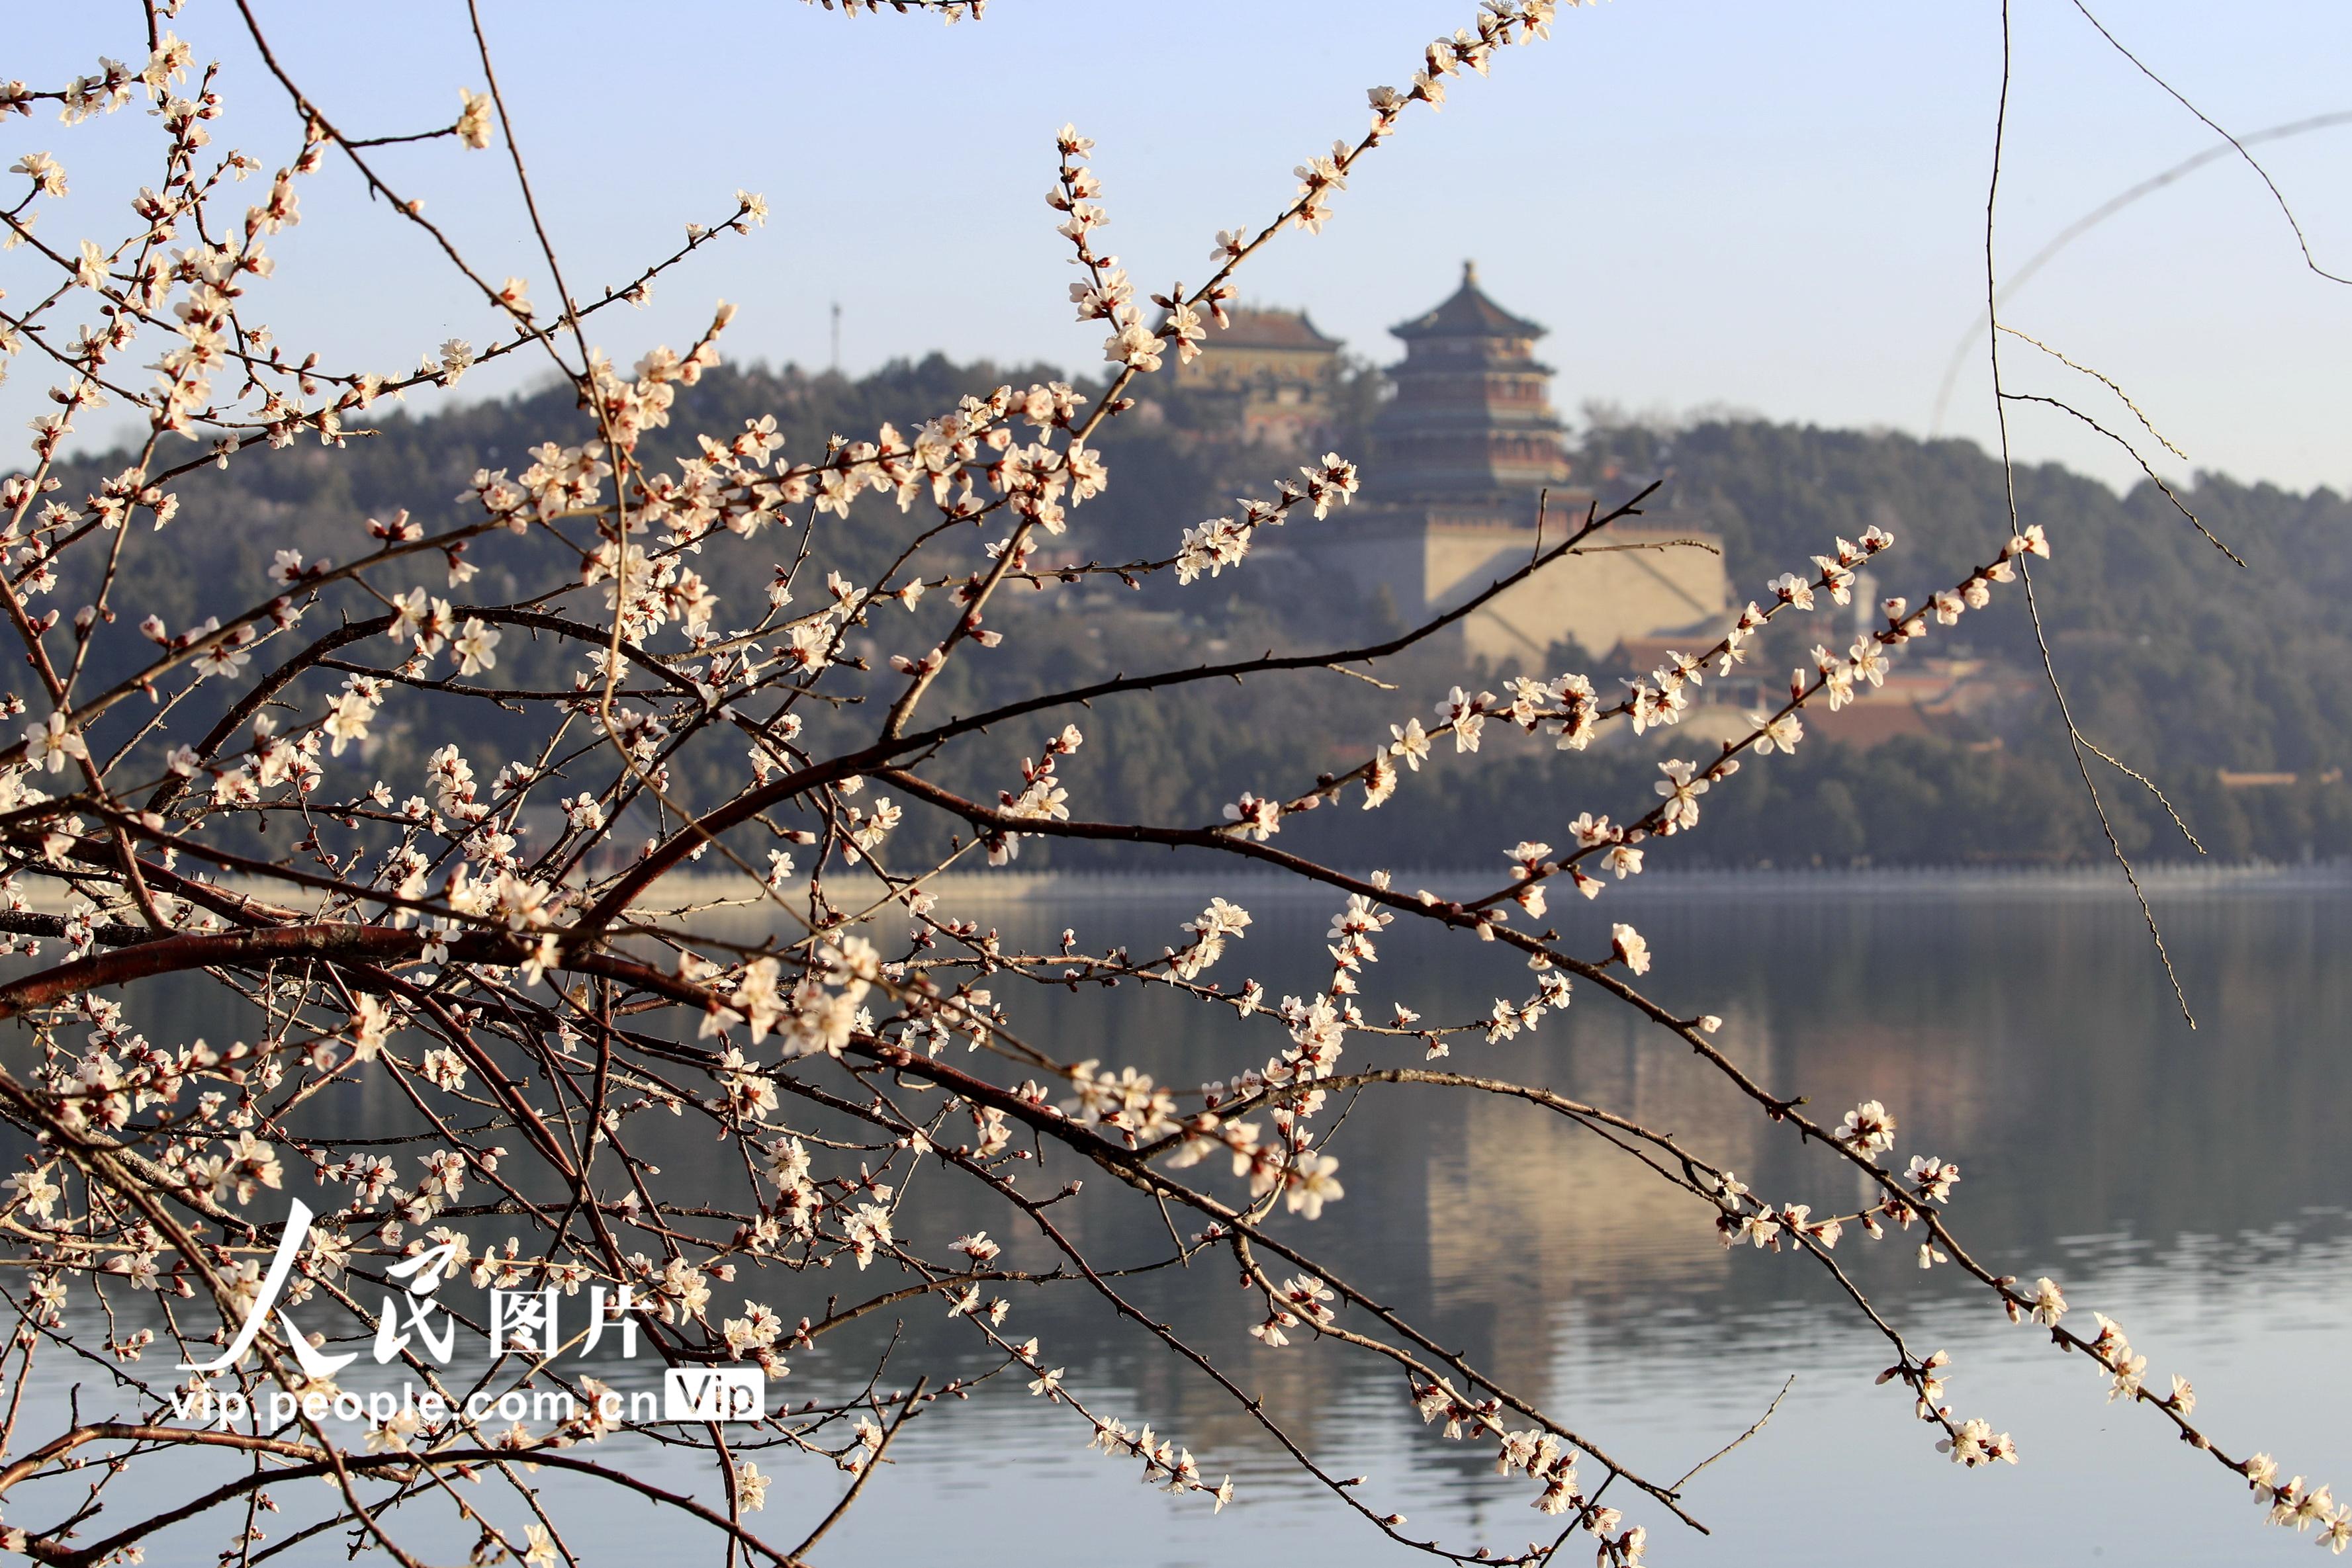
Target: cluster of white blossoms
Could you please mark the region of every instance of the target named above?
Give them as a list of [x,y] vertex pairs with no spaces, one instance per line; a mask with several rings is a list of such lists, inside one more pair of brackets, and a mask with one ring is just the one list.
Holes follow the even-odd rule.
[[[1839,539],[1836,557],[1816,557],[1817,582],[1785,576],[1771,585],[1777,601],[1766,609],[1750,602],[1718,642],[1696,654],[1674,653],[1646,679],[1628,680],[1628,695],[1615,705],[1601,706],[1589,676],[1570,671],[1545,682],[1524,674],[1511,678],[1507,705],[1491,692],[1471,693],[1457,685],[1434,707],[1435,724],[1425,726],[1416,715],[1391,727],[1391,737],[1364,765],[1322,782],[1316,793],[1286,801],[1249,796],[1225,814],[1259,841],[1278,832],[1283,817],[1337,799],[1341,785],[1360,783],[1365,810],[1391,800],[1404,770],[1418,773],[1432,758],[1437,742],[1450,737],[1454,756],[1478,752],[1487,717],[1499,716],[1529,734],[1550,733],[1561,749],[1583,750],[1607,720],[1623,717],[1635,731],[1678,723],[1690,703],[1686,688],[1702,683],[1709,664],[1724,674],[1746,660],[1746,643],[1786,606],[1810,611],[1817,584],[1845,603],[1855,566],[1894,544],[1892,535],[1873,527],[1857,544]],[[1816,692],[1801,680],[1787,708],[1753,716],[1754,733],[1725,745],[1721,757],[1704,769],[1685,761],[1666,765],[1664,809],[1604,838],[1580,843],[1579,854],[1540,874],[1570,873],[1584,896],[1597,896],[1601,884],[1579,863],[1591,850],[1606,849],[1619,879],[1641,869],[1640,841],[1653,832],[1667,834],[1696,824],[1696,797],[1738,769],[1737,752],[1752,747],[1760,755],[1790,751],[1803,733],[1796,714]],[[1853,657],[1862,671],[1884,677],[1883,644],[1922,634],[1915,620],[1897,619],[1889,631],[1859,640]],[[1981,595],[1987,583],[2011,580],[2009,559],[2025,549],[2048,550],[2038,528],[2011,543],[2000,559],[1971,576],[1964,586]],[[1819,683],[1837,706],[1850,695],[1855,666],[1841,661],[1825,668]]]
[[[1153,575],[1183,586],[1242,566],[1264,527],[1329,520],[1358,496],[1358,471],[1336,452],[1174,537],[1166,559],[1107,564],[1042,546],[1110,481],[1100,429],[1132,408],[1134,379],[1192,361],[1229,322],[1237,268],[1282,235],[1320,231],[1370,150],[1556,19],[1551,0],[1484,0],[1471,24],[1427,46],[1407,87],[1371,89],[1370,130],[1301,162],[1277,211],[1215,235],[1206,281],[1145,293],[1097,243],[1109,217],[1088,139],[1063,130],[1048,198],[1076,267],[1072,308],[1103,330],[1104,385],[983,386],[791,456],[775,413],[693,426],[734,308],[683,346],[606,353],[587,329],[724,233],[748,236],[770,207],[747,191],[673,255],[592,295],[476,267],[375,152],[386,141],[488,151],[507,124],[494,95],[461,88],[455,121],[410,136],[356,140],[288,79],[300,138],[282,163],[211,151],[224,99],[161,16],[142,68],[110,61],[50,90],[0,84],[0,122],[49,112],[67,129],[146,98],[161,165],[117,242],[43,234],[77,180],[49,146],[16,149],[0,227],[0,362],[55,370],[24,471],[0,476],[0,598],[33,683],[0,697],[0,947],[32,962],[0,989],[0,1016],[30,1026],[25,1070],[0,1069],[0,1102],[40,1139],[0,1187],[0,1224],[22,1268],[23,1354],[102,1356],[152,1412],[197,1389],[333,1388],[304,1335],[278,1331],[218,1383],[156,1376],[158,1339],[202,1363],[261,1298],[279,1207],[304,1173],[328,1189],[278,1300],[304,1320],[357,1301],[364,1336],[378,1283],[425,1266],[493,1289],[636,1303],[632,1323],[678,1364],[757,1366],[773,1379],[929,1297],[937,1333],[979,1336],[981,1369],[893,1390],[884,1372],[938,1348],[920,1334],[883,1347],[872,1373],[763,1413],[757,1443],[870,1476],[898,1429],[1003,1377],[1165,1489],[1225,1502],[1185,1448],[1102,1412],[1011,1321],[1006,1284],[1100,1293],[1139,1332],[1213,1380],[1341,1506],[1409,1549],[1496,1561],[1419,1538],[1231,1377],[1224,1356],[1321,1337],[1399,1370],[1423,1420],[1496,1446],[1496,1469],[1613,1568],[1641,1562],[1650,1531],[1599,1500],[1684,1515],[1680,1500],[1309,1252],[1327,1204],[1374,1200],[1344,1108],[1390,1084],[1515,1096],[1608,1136],[1702,1207],[1727,1246],[1830,1264],[1842,1236],[1921,1232],[1917,1260],[1978,1282],[2208,1450],[2185,1380],[2160,1393],[2119,1327],[2077,1336],[2057,1284],[1990,1276],[1945,1227],[1960,1169],[1927,1155],[1895,1169],[1895,1118],[1872,1100],[1827,1126],[1751,1079],[1716,1041],[1723,1019],[1679,1017],[1643,994],[1653,947],[1624,921],[1580,949],[1541,925],[1558,878],[1589,901],[1685,842],[1742,768],[1803,742],[1802,709],[1883,681],[1896,648],[1983,608],[2049,540],[2022,525],[1993,560],[1830,649],[1717,753],[1673,745],[1643,799],[1496,828],[1508,878],[1476,898],[1413,891],[1269,846],[1289,818],[1360,788],[1366,810],[1531,737],[1580,753],[1612,724],[1669,732],[1776,618],[1845,604],[1891,537],[1875,528],[1771,581],[1712,645],[1674,653],[1606,701],[1584,674],[1487,673],[1410,697],[1348,773],[1240,794],[1210,823],[1074,821],[1076,707],[1309,660],[1296,654],[994,698],[949,668],[1035,629],[1001,591]],[[463,486],[339,538],[257,539],[267,580],[203,581],[157,612],[121,602],[160,528],[215,526],[183,488],[313,437],[329,463],[383,400],[429,395],[515,353],[547,356],[582,415]],[[950,899],[942,872],[1010,862],[1022,841],[1079,835],[1274,863],[1333,900],[1319,972],[1291,988],[1234,973],[1252,914],[1218,896],[1155,952],[1063,938],[1036,952]],[[1552,1090],[1444,1071],[1439,1059],[1517,1040],[1570,1004],[1576,983],[1647,1019],[1866,1189],[1859,1204],[1768,1203],[1672,1134]],[[385,375],[280,345],[257,316],[310,177],[347,163],[388,220],[446,253],[487,322],[436,321],[411,374]],[[398,1414],[371,1422],[338,1497],[387,1526],[425,1505],[449,1469],[635,1433],[608,1384],[546,1364],[586,1408],[538,1428]],[[1195,1089],[1102,1053],[1066,1062],[1029,1034],[1030,999],[1125,984],[1211,1008],[1242,1046]],[[1164,1213],[1170,1250],[1137,1268],[1229,1260],[1255,1305],[1197,1346],[1119,1295],[1130,1265],[1095,1258],[1074,1170]],[[28,1436],[20,1492],[9,1546],[71,1555],[100,1502],[118,1520],[148,1449],[44,1450]],[[1397,922],[1523,955],[1528,978],[1466,1017],[1366,1000]],[[229,1045],[151,1042],[100,988],[201,974],[257,1023]],[[1915,1355],[1882,1318],[1916,1411],[1963,1468],[2017,1458],[2008,1437],[1944,1404],[1948,1358]],[[2352,1542],[2346,1509],[2262,1457],[2231,1461],[2277,1521]],[[104,471],[60,457],[79,414],[129,406],[136,450]],[[305,1108],[366,1092],[398,1129],[362,1145],[312,1134]],[[1043,716],[1045,740],[975,768],[981,798],[950,789],[971,737]],[[710,1444],[743,1545],[772,1479]],[[555,1511],[518,1538],[484,1527],[480,1556],[563,1561]],[[334,1470],[341,1440],[299,1421],[275,1437],[284,1457]],[[657,1167],[677,1123],[719,1150],[686,1184]],[[886,0],[893,9],[978,16],[978,0]],[[627,1466],[571,1455],[574,1473],[632,1488]],[[1637,507],[1632,503],[1529,564],[1520,581]],[[1000,658],[989,676],[1044,681],[1026,656]],[[1565,1535],[1504,1560],[1550,1562]]]
[[856,16],[863,13],[878,13],[887,8],[902,14],[912,11],[938,14],[949,26],[965,19],[979,21],[984,15],[988,0],[803,0],[803,4],[820,5],[829,12],[838,7],[845,16]]
[[1209,519],[1185,531],[1179,552],[1171,561],[1179,584],[1191,584],[1202,575],[1219,577],[1225,567],[1237,565],[1245,558],[1259,528],[1282,525],[1289,509],[1305,503],[1318,521],[1328,517],[1334,504],[1344,507],[1351,501],[1359,487],[1356,465],[1329,452],[1318,464],[1300,467],[1301,481],[1281,480],[1273,502],[1238,498],[1239,515]]
[[2243,1467],[2256,1500],[2268,1506],[2266,1523],[2292,1527],[2299,1533],[2318,1525],[2317,1543],[2340,1556],[2352,1545],[2352,1506],[2336,1501],[2326,1485],[2307,1484],[2301,1475],[2279,1483],[2276,1462],[2267,1454],[2255,1454]]
[[[1019,793],[999,790],[999,810],[1007,817],[1023,820],[1066,821],[1069,819],[1068,796],[1056,773],[1057,759],[1076,752],[1084,741],[1082,732],[1074,725],[1067,725],[1056,735],[1049,738],[1034,759],[1024,759],[1022,764],[1024,788]],[[1017,855],[1020,834],[1012,832],[990,832],[983,840],[990,864],[1003,864]]]
[[[1600,1542],[1595,1561],[1605,1567],[1637,1568],[1643,1560],[1648,1531],[1640,1525],[1625,1527],[1622,1512],[1584,1493],[1577,1466],[1585,1457],[1558,1433],[1544,1427],[1514,1428],[1506,1424],[1504,1407],[1497,1399],[1467,1397],[1444,1377],[1413,1378],[1408,1385],[1409,1396],[1425,1426],[1443,1422],[1443,1436],[1451,1442],[1486,1437],[1497,1442],[1494,1472],[1506,1476],[1521,1472],[1541,1486],[1529,1506],[1548,1516],[1574,1513],[1576,1524]],[[1539,1562],[1551,1552],[1532,1543],[1527,1557],[1517,1561]]]
[[[873,1018],[864,1003],[876,982],[882,977],[883,965],[872,943],[863,936],[850,936],[818,946],[814,959],[798,977],[786,986],[781,963],[772,956],[756,959],[744,966],[724,994],[714,988],[699,1030],[702,1039],[723,1034],[738,1025],[746,1025],[754,1046],[773,1031],[782,1038],[791,1055],[841,1054],[855,1034],[873,1031]],[[689,954],[681,956],[680,977],[691,982],[709,977],[713,967]]]
[[1192,981],[1224,955],[1226,937],[1240,938],[1252,921],[1247,910],[1217,897],[1199,915],[1181,927],[1192,936],[1183,950],[1168,950],[1171,970],[1182,980]]
[[1109,222],[1099,202],[1101,183],[1087,164],[1095,143],[1066,125],[1058,138],[1063,161],[1047,204],[1066,215],[1060,229],[1087,276],[1069,287],[1080,320],[1106,320],[1113,329],[1104,347],[1104,359],[1129,373],[1158,371],[1163,361],[1163,344],[1172,344],[1183,364],[1197,357],[1206,335],[1202,308],[1219,327],[1230,325],[1224,306],[1235,295],[1228,277],[1244,261],[1286,226],[1319,234],[1356,162],[1391,134],[1403,110],[1415,101],[1442,106],[1447,79],[1467,70],[1485,76],[1497,49],[1548,37],[1559,0],[1483,0],[1475,26],[1434,40],[1424,49],[1424,63],[1406,91],[1381,85],[1367,92],[1374,123],[1359,141],[1335,141],[1328,153],[1312,156],[1295,169],[1296,200],[1276,221],[1254,233],[1244,226],[1219,232],[1209,257],[1216,268],[1208,283],[1189,296],[1181,285],[1150,298],[1162,313],[1156,326],[1147,326],[1130,281],[1115,256],[1097,254],[1090,235]]

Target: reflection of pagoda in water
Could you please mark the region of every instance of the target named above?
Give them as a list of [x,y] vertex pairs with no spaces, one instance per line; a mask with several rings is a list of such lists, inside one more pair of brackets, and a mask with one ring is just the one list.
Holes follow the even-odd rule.
[[[1538,497],[1549,489],[1549,542],[1559,542],[1582,516],[1591,493],[1570,488],[1561,423],[1549,402],[1550,367],[1534,359],[1534,344],[1547,329],[1506,311],[1479,287],[1475,266],[1465,262],[1460,287],[1441,305],[1391,329],[1406,346],[1405,359],[1389,371],[1395,393],[1372,423],[1361,499],[1334,528],[1307,536],[1317,562],[1368,597],[1384,591],[1408,624],[1450,608],[1528,560],[1536,547]],[[1643,638],[1711,630],[1731,603],[1720,554],[1681,548],[1619,550],[1566,560],[1499,597],[1460,624],[1464,652],[1507,664],[1543,665],[1554,644],[1572,639],[1592,654]],[[1654,517],[1612,527],[1601,543],[1656,545],[1706,535]]]

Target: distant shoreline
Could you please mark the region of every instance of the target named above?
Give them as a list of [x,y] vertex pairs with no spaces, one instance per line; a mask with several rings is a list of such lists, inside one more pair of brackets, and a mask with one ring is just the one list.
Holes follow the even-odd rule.
[[[1607,885],[1609,900],[1636,897],[1850,898],[1858,895],[2131,897],[2119,868],[2111,862],[2094,865],[1661,870]],[[926,886],[943,898],[1013,902],[1102,903],[1147,898],[1217,895],[1329,900],[1338,890],[1284,872],[1240,867],[1220,872],[952,871],[929,879]],[[2247,862],[2203,865],[2171,862],[2134,868],[2150,898],[2352,891],[2352,859],[2290,864]],[[1463,868],[1392,871],[1392,886],[1409,893],[1427,890],[1447,898],[1482,895],[1503,884],[1507,870],[1498,865],[1492,873]],[[728,879],[698,875],[665,880],[666,905],[719,894]]]
[[[1716,868],[1662,870],[1606,884],[1610,900],[1710,897],[1787,901],[1864,896],[2128,898],[2131,893],[2119,869],[2111,862],[2097,864],[1810,868]],[[1221,871],[1141,873],[1086,870],[955,870],[929,878],[926,886],[943,898],[983,902],[1096,904],[1147,898],[1202,898],[1244,894],[1254,900],[1330,900],[1339,890],[1280,871],[1238,866]],[[2134,868],[2150,899],[2352,892],[2352,859],[2284,864],[2255,862],[2207,864],[2167,862]],[[657,884],[658,898],[640,906],[648,915],[743,898],[743,879],[694,872],[674,874]],[[1506,869],[1488,872],[1463,868],[1392,871],[1392,885],[1409,894],[1425,889],[1443,898],[1481,897],[1503,884]],[[27,909],[60,915],[73,899],[52,883],[24,889]],[[284,888],[231,880],[216,884],[227,891],[284,894]],[[858,878],[855,872],[837,874],[845,891]],[[1369,871],[1349,870],[1347,874],[1368,879]]]

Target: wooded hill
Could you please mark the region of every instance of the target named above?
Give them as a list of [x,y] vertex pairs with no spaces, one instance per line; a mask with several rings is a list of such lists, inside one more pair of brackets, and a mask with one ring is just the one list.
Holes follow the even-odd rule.
[[[2288,860],[2352,853],[2352,700],[2338,672],[2352,664],[2352,503],[2204,476],[2180,498],[2252,566],[2233,566],[2150,485],[2124,495],[2053,465],[2016,473],[2020,515],[2047,528],[2056,551],[2039,575],[2043,625],[2083,732],[2163,787],[2215,857]],[[1740,595],[1875,523],[1898,536],[1878,568],[1882,590],[1918,599],[1989,556],[2010,528],[2000,466],[1974,444],[1727,420],[1675,430],[1597,425],[1578,441],[1576,476],[1608,501],[1664,477],[1663,500],[1720,532]],[[1893,741],[1864,752],[1810,741],[1793,757],[1763,758],[1707,799],[1699,830],[1652,859],[1663,864],[2052,862],[2105,852],[2046,691],[1993,727]],[[262,599],[276,549],[343,559],[364,547],[363,519],[404,507],[434,528],[468,515],[458,497],[478,468],[523,468],[529,446],[591,434],[565,392],[478,402],[421,419],[397,411],[343,451],[261,448],[182,479],[179,519],[127,540],[114,604],[129,613],[101,632],[90,672],[101,682],[145,658],[134,624],[152,611],[175,629],[218,609],[225,581]],[[1419,649],[1380,670],[1393,693],[1328,671],[1191,687],[1007,727],[946,779],[992,800],[1045,735],[1075,717],[1087,744],[1061,768],[1076,816],[1211,822],[1243,789],[1289,795],[1360,761],[1409,714],[1428,715],[1452,685],[1497,689],[1496,674]],[[939,713],[971,712],[995,695],[1171,664],[1301,647],[1394,620],[1385,604],[1344,603],[1276,551],[1184,590],[1158,580],[1136,593],[1106,578],[1015,596],[990,615],[1005,645],[958,659],[928,702]],[[1561,841],[1579,810],[1638,815],[1661,757],[1706,754],[1675,733],[1564,755],[1491,724],[1479,757],[1438,756],[1376,814],[1344,809],[1294,821],[1282,842],[1357,864],[1492,866],[1522,836]],[[1284,459],[1236,441],[1215,405],[1165,398],[1112,423],[1102,443],[1113,478],[1057,543],[1106,560],[1169,556],[1183,530],[1288,473]],[[950,406],[959,393],[1053,375],[933,359],[854,381],[787,370],[719,371],[683,393],[662,441],[673,450],[773,413],[793,457]],[[485,774],[503,760],[500,710],[486,701],[457,732],[415,733],[393,699],[366,753],[341,759],[327,788],[417,789],[427,750],[457,740]],[[866,497],[845,521],[823,519],[800,602],[809,603],[831,569],[866,584],[903,540],[908,521],[886,497]],[[712,540],[697,569],[724,594],[719,626],[747,625],[794,533]],[[542,540],[493,535],[472,550],[482,575],[457,597],[500,602],[574,573]],[[2125,846],[2157,860],[2195,858],[2139,785],[2092,761]],[[2041,654],[2014,590],[1955,629],[1961,647],[2039,673]],[[882,611],[858,645],[873,661],[929,647],[948,615],[940,595],[913,614]],[[498,670],[521,685],[567,687],[577,651],[509,634]],[[680,754],[677,786],[690,801],[746,767],[740,737],[714,735]],[[961,826],[910,810],[892,858],[911,866]],[[1822,629],[1816,623],[1769,638],[1756,666],[1776,683]],[[1023,865],[1102,863],[1111,855],[1089,845],[1029,843]],[[76,464],[64,474],[69,500],[122,465],[121,457]],[[811,713],[813,728],[871,727],[870,707]],[[340,588],[324,615],[375,613],[375,601]],[[2296,775],[2294,783],[2227,789],[2224,772]],[[1370,379],[1358,378],[1343,401],[1358,423],[1370,409]],[[70,614],[90,585],[67,580],[49,598]],[[387,591],[446,580],[421,572],[381,582]],[[602,615],[602,590],[577,600],[583,619]],[[1296,528],[1347,529],[1343,511]],[[968,570],[984,537],[975,532],[956,559]],[[1345,428],[1332,444],[1352,456],[1364,446]]]

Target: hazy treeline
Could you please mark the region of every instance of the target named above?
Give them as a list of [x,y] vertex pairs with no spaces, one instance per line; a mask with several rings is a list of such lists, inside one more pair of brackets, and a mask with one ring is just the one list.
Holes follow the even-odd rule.
[[[2330,490],[2303,495],[2203,476],[2180,498],[2252,564],[2242,571],[2209,545],[2152,485],[2125,494],[2052,464],[2018,470],[2020,512],[2048,528],[2057,551],[2039,577],[2049,645],[2086,736],[2156,779],[2216,856],[2285,859],[2352,853],[2352,795],[2336,773],[2352,758],[2352,700],[2342,685],[2310,675],[2352,658],[2352,505]],[[1662,504],[1721,533],[1736,591],[1760,597],[1763,581],[1874,524],[1897,534],[1876,586],[1913,596],[1953,580],[2010,529],[2000,465],[1973,444],[1730,420],[1675,430],[1595,423],[1576,444],[1576,479],[1609,501],[1663,477]],[[1713,797],[1675,863],[2053,862],[2105,852],[2046,692],[1997,724],[1858,751],[1809,740],[1793,758],[1766,758]],[[432,525],[454,520],[476,470],[528,467],[531,445],[589,434],[565,388],[415,417],[396,409],[340,455],[309,444],[250,453],[187,494],[170,533],[125,550],[118,601],[153,608],[176,631],[221,576],[261,587],[277,549],[341,559],[361,549],[362,519],[404,507]],[[1089,745],[1062,768],[1077,817],[1211,821],[1244,789],[1295,795],[1302,745],[1340,772],[1455,685],[1500,690],[1500,673],[1423,649],[1381,670],[1394,693],[1322,671],[1123,701],[1077,716]],[[1052,678],[1113,673],[1103,648],[1153,648],[1178,663],[1310,645],[1366,617],[1269,540],[1239,570],[1181,590],[1160,579],[1139,593],[1106,576],[999,600],[991,620],[1027,623],[1002,650],[952,664],[940,685],[945,712]],[[1544,800],[1561,825],[1584,810],[1626,819],[1646,807],[1658,758],[1712,749],[1672,732],[1583,755],[1559,755],[1491,724],[1486,745],[1525,751],[1499,768],[1451,768],[1443,750],[1387,810],[1363,821],[1396,865],[1492,863],[1506,847],[1477,837],[1507,800]],[[1239,442],[1221,404],[1164,394],[1159,407],[1109,427],[1114,483],[1047,546],[1055,560],[1164,559],[1184,528],[1280,479],[1289,459]],[[724,431],[773,413],[792,457],[815,456],[828,440],[946,405],[961,391],[1051,377],[1050,369],[957,365],[936,356],[856,380],[791,370],[720,370],[682,392],[671,431]],[[367,751],[341,759],[329,788],[419,788],[424,754],[454,739],[483,768],[502,763],[500,710],[486,700],[453,727],[444,707],[429,735],[403,727],[396,695]],[[886,564],[898,519],[888,499],[866,497],[845,520],[822,518],[798,601],[814,604],[829,570],[866,583]],[[493,536],[469,552],[481,576],[456,590],[436,569],[379,583],[389,591],[422,582],[458,601],[545,578],[548,540]],[[1972,651],[2039,674],[2040,655],[2021,597],[1938,633],[1927,652]],[[2194,854],[2140,788],[2108,768],[2098,779],[2126,847],[2164,860]],[[801,543],[797,531],[709,541],[698,570],[732,585],[730,607]],[[679,799],[712,798],[746,767],[740,738],[713,733],[678,757]],[[1048,729],[982,737],[958,779],[992,800]],[[500,647],[501,673],[549,688],[572,685],[577,652],[515,634]],[[1814,616],[1763,639],[1753,669],[1776,685],[1815,638],[1851,631]],[[1335,447],[1355,457],[1376,381],[1360,368],[1341,389]],[[102,632],[90,664],[100,676],[131,668],[147,644],[121,624]],[[886,609],[851,646],[875,663],[916,649]],[[911,810],[895,854],[939,850],[957,826]],[[815,737],[874,722],[853,706],[804,714]],[[2293,786],[2223,789],[2218,770],[2296,773]],[[1286,841],[1319,851],[1328,820],[1308,816],[1286,827]],[[68,470],[65,499],[112,469],[98,460]],[[354,619],[382,606],[347,587],[338,604]],[[603,614],[600,589],[569,601],[583,620]],[[51,601],[72,608],[89,595],[69,578]],[[1059,842],[1057,864],[1094,859],[1087,845]],[[1345,511],[1296,528],[1347,529]],[[127,707],[108,721],[125,737],[137,716]],[[1562,649],[1600,677],[1600,660]]]

